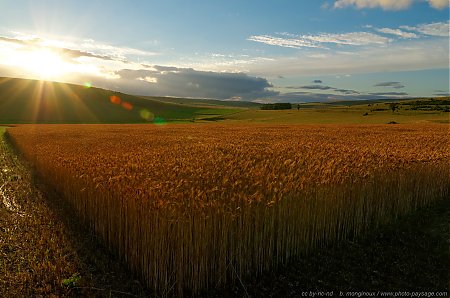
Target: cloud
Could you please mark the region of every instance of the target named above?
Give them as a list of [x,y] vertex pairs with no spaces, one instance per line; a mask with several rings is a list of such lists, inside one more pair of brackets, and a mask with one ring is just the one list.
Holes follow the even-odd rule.
[[336,89],[338,88],[334,89],[336,92],[340,92],[340,93],[349,95],[352,94],[360,94],[360,92],[354,90],[346,89]]
[[405,92],[375,92],[373,93],[369,93],[370,95],[387,96],[408,96],[409,94]]
[[[325,91],[323,90],[328,90],[336,92],[343,94],[351,95],[352,94],[360,94],[360,92],[354,90],[348,89],[337,88],[329,86],[319,85],[308,85],[306,86],[287,86],[282,88],[287,89],[297,89],[316,90],[320,90]],[[304,93],[306,92],[297,91],[300,93]]]
[[340,45],[354,45],[358,46],[362,45],[379,44],[385,44],[391,41],[390,39],[373,33],[365,32],[349,32],[351,33],[335,34],[325,34],[304,36],[302,37],[316,42],[323,43],[332,43]]
[[445,7],[449,6],[449,1],[447,0],[428,0],[428,1],[430,5],[431,6],[437,9],[444,9]]
[[431,36],[439,36],[446,37],[450,35],[449,32],[450,21],[446,21],[448,22],[439,22],[426,24],[422,24],[415,26],[400,26],[400,28],[411,31],[419,32],[420,33]]
[[[412,0],[336,0],[334,4],[334,8],[343,8],[349,6],[355,6],[359,9],[370,8],[381,8],[385,10],[402,10],[407,9],[416,1]],[[449,5],[449,0],[427,0],[430,6],[436,9],[443,9]]]
[[263,78],[250,76],[243,73],[228,73],[204,71],[200,71],[189,68],[183,68],[160,66],[155,65],[153,70],[141,69],[137,70],[125,69],[115,72],[120,78],[116,83],[122,84],[121,89],[129,93],[145,95],[211,98],[219,99],[240,98],[246,100],[250,100],[262,97],[274,96],[280,93],[269,89],[273,85]]
[[425,42],[417,39],[411,40],[403,40],[399,42],[390,44],[390,47],[366,47],[353,49],[350,51],[331,51],[321,55],[313,55],[316,53],[306,50],[302,53],[298,53],[288,56],[278,58],[273,61],[267,61],[246,66],[250,73],[257,75],[272,76],[281,73],[285,75],[291,74],[316,76],[327,75],[336,75],[377,72],[388,72],[409,71],[431,69],[444,69],[448,68],[449,50],[448,39],[430,39]]
[[349,6],[355,6],[359,9],[368,8],[374,8],[379,7],[385,10],[399,10],[406,9],[410,7],[413,1],[411,0],[337,0],[334,4],[334,8],[341,8]]
[[383,28],[377,28],[376,31],[387,34],[398,36],[402,38],[419,38],[419,35],[416,34],[411,32],[406,32],[399,29]]
[[327,90],[334,89],[333,87],[321,85],[309,85],[307,86],[303,86],[299,87],[302,89],[319,90]]
[[40,36],[26,34],[19,32],[14,32],[14,37],[0,36],[0,41],[14,43],[28,47],[32,47],[32,46],[50,49],[57,51],[68,52],[73,51],[74,55],[77,52],[83,54],[79,56],[82,56],[110,60],[115,60],[126,61],[129,57],[138,56],[154,56],[158,54],[156,53],[128,47],[120,47],[102,43],[91,39],[74,39],[76,38],[66,39],[62,38],[57,40]]
[[328,34],[324,33],[316,35],[294,35],[286,33],[278,34],[282,36],[261,35],[257,36],[250,36],[247,40],[266,44],[284,47],[300,49],[301,48],[326,48],[325,44],[346,45],[357,46],[377,44],[381,45],[393,41],[389,38],[368,32],[349,32],[351,33],[333,34]]
[[450,91],[448,90],[434,90],[435,93],[432,94],[435,96],[450,96]]
[[450,92],[439,92],[437,93],[433,93],[434,96],[446,96],[444,97],[450,96]]
[[275,36],[265,35],[260,35],[258,36],[250,36],[247,40],[261,43],[283,47],[299,49],[304,47],[313,48],[318,48],[320,47],[317,42],[310,41],[306,39],[296,38],[274,37]]
[[124,47],[114,46],[109,44],[105,44],[91,39],[83,40],[78,46],[81,49],[94,51],[94,52],[109,56],[119,60],[125,60],[132,56],[153,56],[158,55],[158,53],[146,51],[138,49],[128,47]]
[[381,82],[374,85],[376,87],[391,87],[396,89],[400,89],[406,87],[400,82]]
[[[365,46],[372,45],[380,45],[382,46],[397,40],[398,38],[407,39],[417,39],[423,37],[423,35],[434,36],[440,36],[445,37],[449,36],[449,31],[450,21],[445,22],[439,22],[426,24],[422,24],[415,26],[401,26],[395,29],[391,28],[375,28],[369,25],[363,27],[374,30],[381,33],[397,37],[397,39],[391,38],[370,32],[358,31],[359,32],[336,33],[323,33],[312,35],[297,35],[285,32],[272,35],[258,35],[250,36],[247,40],[276,46],[299,49],[304,48],[315,48],[328,49],[329,45]],[[314,55],[322,55],[317,53]]]
[[312,83],[316,84],[320,84],[323,83],[322,80],[313,80]]
[[[39,75],[25,71],[27,65],[19,61],[16,65],[10,61],[17,60],[21,51],[24,56],[37,50],[48,50],[54,52],[70,72],[57,79],[62,81],[79,84],[88,81],[98,87],[135,94],[165,96],[194,97],[224,99],[234,98],[251,99],[277,95],[278,92],[271,90],[272,84],[264,78],[252,76],[242,73],[201,71],[190,68],[180,68],[172,66],[151,65],[150,63],[136,63],[131,60],[134,55],[140,57],[154,54],[130,48],[124,48],[98,43],[92,40],[76,41],[54,40],[21,35],[17,37],[0,36],[0,75],[32,78],[39,79]],[[89,72],[84,67],[89,67]]]
[[296,103],[319,102],[348,101],[351,100],[374,100],[389,99],[401,97],[406,97],[409,95],[406,93],[379,93],[363,94],[359,93],[347,94],[334,94],[322,93],[300,92],[287,92],[265,99],[260,99],[253,101],[262,103],[285,102]]
[[45,50],[49,50],[60,55],[65,58],[72,59],[83,57],[94,58],[98,59],[105,60],[115,61],[116,59],[107,55],[96,54],[91,52],[79,49],[75,49],[67,47],[63,47],[64,43],[60,43],[60,45],[56,47],[56,42],[50,42],[40,38],[23,39],[17,38],[13,38],[2,36],[0,36],[0,41],[13,44],[19,45],[20,49],[29,50],[38,50],[40,49]]

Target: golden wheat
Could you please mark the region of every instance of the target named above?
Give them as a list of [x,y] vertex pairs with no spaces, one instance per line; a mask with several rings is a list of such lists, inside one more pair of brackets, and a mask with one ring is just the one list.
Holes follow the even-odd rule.
[[449,195],[449,167],[448,126],[426,125],[319,126],[255,125],[250,127],[225,125],[188,125],[166,126],[138,125],[56,125],[22,126],[8,129],[10,139],[32,164],[42,179],[55,187],[77,211],[81,219],[86,223],[155,290],[163,294],[174,293],[180,295],[222,285],[241,277],[260,273],[319,247],[358,234],[410,211]]

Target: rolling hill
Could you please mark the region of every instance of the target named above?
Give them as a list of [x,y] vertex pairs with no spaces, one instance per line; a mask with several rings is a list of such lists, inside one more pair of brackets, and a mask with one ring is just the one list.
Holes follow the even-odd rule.
[[216,105],[213,109],[203,106],[181,104],[174,102],[165,102],[164,98],[140,97],[98,88],[93,88],[72,84],[13,78],[0,78],[0,123],[18,124],[23,123],[135,123],[177,121],[189,121],[193,119],[205,119],[231,113],[237,110],[219,109]]
[[220,100],[212,99],[204,99],[188,98],[166,97],[157,97],[143,96],[141,97],[153,100],[158,100],[167,103],[172,103],[186,105],[190,106],[205,107],[220,107],[243,108],[254,108],[256,109],[261,107],[260,103],[245,101]]

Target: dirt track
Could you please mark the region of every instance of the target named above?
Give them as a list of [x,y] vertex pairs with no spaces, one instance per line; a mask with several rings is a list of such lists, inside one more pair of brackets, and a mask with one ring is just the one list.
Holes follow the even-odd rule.
[[113,261],[112,257],[106,253],[93,237],[72,221],[73,216],[64,204],[60,204],[55,196],[49,201],[48,196],[35,187],[36,180],[9,147],[0,130],[0,297],[58,297],[71,296],[122,297],[145,296],[143,288],[121,265]]

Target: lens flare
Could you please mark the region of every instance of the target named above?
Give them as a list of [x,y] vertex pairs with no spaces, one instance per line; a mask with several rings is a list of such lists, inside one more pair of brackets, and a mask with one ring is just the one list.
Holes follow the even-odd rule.
[[133,105],[132,104],[127,102],[123,102],[122,105],[123,108],[127,110],[131,110],[133,109]]
[[110,99],[111,103],[119,105],[122,103],[122,100],[120,99],[121,98],[115,95],[111,95],[113,96],[110,96]]
[[90,82],[86,82],[82,85],[86,88],[87,88],[87,89],[92,87],[92,84]]
[[149,110],[145,109],[142,109],[140,112],[140,117],[145,120],[148,121],[153,121],[155,117],[153,113],[152,114]]
[[159,125],[165,125],[166,123],[165,119],[161,117],[155,117],[153,121],[154,124]]

